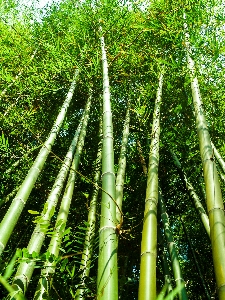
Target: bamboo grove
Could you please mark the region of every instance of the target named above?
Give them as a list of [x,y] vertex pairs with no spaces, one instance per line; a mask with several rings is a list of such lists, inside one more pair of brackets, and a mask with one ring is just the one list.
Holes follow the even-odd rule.
[[0,299],[96,299],[100,300],[135,299],[143,300],[178,299],[225,299],[225,222],[223,201],[225,193],[225,146],[224,142],[225,90],[224,23],[225,15],[222,1],[86,1],[66,0],[49,2],[43,8],[37,0],[30,5],[14,0],[1,2],[0,19],[1,44],[0,51],[1,74],[0,87],[0,151],[1,155],[0,174],[1,178],[0,199],[0,250],[1,258]]

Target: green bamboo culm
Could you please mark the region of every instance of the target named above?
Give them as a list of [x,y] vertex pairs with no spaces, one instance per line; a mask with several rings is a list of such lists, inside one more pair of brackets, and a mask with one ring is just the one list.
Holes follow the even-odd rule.
[[63,122],[68,108],[72,99],[74,92],[78,75],[78,69],[75,74],[71,85],[69,91],[60,111],[47,139],[43,145],[38,155],[28,173],[25,179],[21,185],[19,191],[18,191],[0,225],[0,253],[1,255],[7,243],[16,224],[23,209],[30,194],[41,171],[54,143],[54,142]]
[[102,159],[102,188],[101,213],[99,236],[99,254],[98,263],[97,286],[97,299],[106,300],[118,300],[118,281],[117,258],[117,244],[116,221],[115,183],[114,162],[113,135],[113,129],[110,97],[108,71],[108,66],[105,48],[104,37],[101,37],[102,56],[103,76],[103,136]]
[[[167,291],[167,295],[170,295],[169,300],[173,300],[171,293],[173,290],[171,280],[170,271],[167,259],[166,251],[167,251],[164,246],[163,239],[159,226],[158,228],[158,233],[157,231],[158,237],[158,238],[161,250],[159,254],[163,271],[164,279],[164,284],[167,288],[165,292]],[[164,293],[163,297],[163,299],[165,295]]]
[[117,221],[120,225],[122,222],[122,214],[121,216],[122,210],[122,204],[123,196],[124,182],[126,167],[126,157],[128,138],[129,134],[130,114],[130,109],[129,100],[128,103],[125,119],[123,131],[123,135],[122,140],[120,154],[118,166],[118,170],[116,180],[116,201],[117,205],[116,210],[116,215]]
[[140,275],[139,286],[138,299],[141,300],[156,300],[156,268],[157,246],[157,213],[158,191],[158,175],[159,153],[160,120],[160,109],[162,98],[163,74],[161,73],[158,86],[153,117],[152,133],[152,137],[150,149],[147,182],[144,217],[142,236],[141,248],[141,252]]
[[15,298],[13,299],[18,300],[25,300],[27,299],[23,296],[25,295],[17,294],[12,287],[4,277],[5,276],[0,275],[0,282],[9,293],[11,293],[15,295]]
[[[86,131],[88,123],[91,105],[91,97],[89,97],[83,116],[83,119],[81,123],[82,125],[76,151],[72,162],[70,171],[67,183],[61,203],[57,218],[55,225],[55,229],[53,234],[48,248],[48,252],[56,258],[58,257],[62,240],[64,235],[71,202],[73,194],[75,182],[77,177],[77,173],[86,135]],[[37,288],[35,293],[34,300],[39,300],[46,299],[47,295],[50,297],[49,294],[51,288],[52,278],[55,271],[56,265],[56,261],[51,261],[47,260],[44,265],[44,267],[41,271],[41,276],[39,280]]]
[[[85,236],[84,248],[82,254],[80,270],[82,272],[81,276],[81,281],[80,286],[77,290],[75,296],[75,300],[86,300],[85,289],[85,279],[89,276],[91,265],[92,255],[94,243],[96,223],[96,214],[97,202],[99,190],[99,183],[101,172],[102,149],[102,141],[100,140],[98,148],[97,157],[95,163],[95,168],[94,187],[90,204],[88,216],[88,225]],[[99,133],[100,139],[102,139],[102,119],[100,121],[100,126]]]
[[186,289],[184,283],[183,277],[181,271],[178,257],[174,241],[173,242],[173,237],[169,222],[169,219],[166,211],[166,207],[160,191],[159,194],[159,210],[163,224],[164,232],[166,239],[171,260],[172,268],[176,285],[179,291],[178,296],[179,296],[179,300],[186,300],[188,299]]
[[187,64],[191,80],[191,87],[196,119],[197,131],[199,139],[200,150],[203,167],[203,171],[206,190],[206,195],[207,201],[206,201],[209,218],[211,242],[214,268],[217,286],[218,295],[220,300],[225,300],[225,223],[224,208],[221,190],[215,162],[214,159],[212,147],[203,108],[198,81],[196,74],[194,61],[192,58],[191,45],[190,47],[188,27],[186,21],[186,16],[184,13],[184,30],[187,59]]
[[[86,109],[85,111],[73,139],[57,177],[54,184],[52,189],[45,204],[42,212],[40,218],[39,216],[36,222],[37,224],[34,230],[28,245],[27,249],[30,254],[34,252],[39,253],[40,251],[48,229],[51,218],[53,215],[65,181],[67,177],[73,158],[77,145],[78,140],[82,126],[85,115]],[[27,289],[30,280],[32,276],[35,265],[35,260],[30,262],[22,262],[19,266],[13,282],[13,286],[15,290],[21,290],[21,292],[25,293]],[[90,105],[88,100],[88,110]]]
[[211,298],[210,293],[208,289],[207,284],[201,271],[201,269],[196,256],[194,247],[193,246],[190,238],[186,228],[185,224],[183,220],[183,218],[181,218],[181,221],[188,243],[189,246],[194,260],[195,261],[195,265],[197,270],[203,286],[205,293],[206,298],[207,300],[211,300]]
[[217,165],[217,170],[220,176],[221,180],[225,183],[225,175],[222,170],[220,166],[221,165]]
[[209,219],[207,214],[203,206],[202,205],[200,200],[192,185],[188,180],[186,175],[182,168],[177,156],[172,150],[170,151],[174,161],[174,163],[178,170],[180,174],[183,181],[184,181],[185,185],[190,197],[191,198],[200,217],[203,225],[210,239],[210,232]]
[[225,173],[225,162],[217,149],[213,143],[212,141],[211,143],[213,151],[214,154],[224,173]]

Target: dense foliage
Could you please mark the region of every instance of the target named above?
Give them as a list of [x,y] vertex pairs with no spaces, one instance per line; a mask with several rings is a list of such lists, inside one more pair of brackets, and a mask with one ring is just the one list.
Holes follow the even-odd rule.
[[[146,168],[148,161],[153,113],[159,76],[164,65],[164,77],[162,90],[159,181],[177,248],[180,264],[189,299],[206,299],[204,286],[199,279],[198,269],[192,253],[193,248],[211,298],[217,299],[210,241],[186,189],[181,173],[175,165],[170,150],[176,154],[187,177],[205,207],[205,189],[190,84],[190,78],[187,67],[183,28],[183,13],[185,9],[190,33],[190,39],[211,139],[220,153],[225,159],[224,128],[225,100],[224,51],[224,9],[219,1],[151,1],[150,5],[142,1],[88,1],[64,0],[39,9],[38,6],[27,7],[14,1],[1,2],[0,23],[0,61],[1,65],[0,88],[0,151],[1,159],[0,170],[1,176],[0,191],[1,219],[3,218],[17,190],[35,159],[51,128],[65,98],[76,70],[80,69],[74,96],[56,141],[2,256],[1,273],[11,285],[18,265],[22,259],[27,257],[26,248],[35,225],[35,213],[41,213],[70,144],[92,89],[92,103],[88,127],[69,215],[66,234],[62,243],[51,290],[51,299],[73,299],[80,282],[80,264],[91,196],[94,187],[95,163],[99,143],[102,137],[98,135],[101,115],[102,85],[101,47],[99,26],[102,27],[107,53],[113,119],[115,166],[117,172],[126,108],[130,101],[130,130],[127,151],[126,175],[123,194],[123,223],[119,238],[118,255],[119,299],[137,299],[140,263],[140,249],[146,187]],[[40,254],[32,257],[38,261],[26,295],[27,299],[33,298],[41,269],[48,256],[47,249],[57,215],[57,208]],[[89,278],[85,278],[87,297],[96,299],[98,236],[100,213],[100,192],[97,207],[97,220],[92,265]],[[161,262],[162,254],[167,245],[164,238],[158,245],[157,262],[157,294],[165,284]],[[3,297],[8,295],[4,285],[0,287]],[[160,216],[158,216],[159,231],[163,232]],[[222,192],[225,196],[225,182],[221,180]]]

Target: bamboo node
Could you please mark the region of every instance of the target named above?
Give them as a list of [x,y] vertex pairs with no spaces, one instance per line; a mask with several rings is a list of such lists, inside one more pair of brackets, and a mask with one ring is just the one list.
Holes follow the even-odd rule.
[[110,139],[114,140],[113,136],[107,135],[104,136],[103,134],[103,139],[106,138],[112,138]]
[[21,198],[17,197],[15,197],[13,201],[15,201],[19,200],[20,201],[25,205],[26,202]]
[[24,274],[21,275],[15,276],[15,277],[14,281],[18,279],[22,281],[24,284],[24,279],[27,284],[29,282],[29,278]]
[[38,170],[39,174],[41,171],[38,167],[31,167],[31,169],[35,169]]
[[162,212],[161,215],[161,216],[166,215],[164,216],[168,217],[168,214],[166,212]]
[[155,257],[157,257],[157,254],[155,252],[149,251],[145,251],[141,253],[141,256],[145,254],[149,254]]
[[218,288],[217,286],[217,291],[221,290],[219,289],[225,286],[225,283],[221,284]]
[[103,112],[102,115],[103,115],[108,112],[108,113],[112,114],[111,111],[107,111],[107,110]]
[[107,171],[107,172],[102,173],[101,177],[102,179],[104,175],[107,174],[113,174],[115,178],[115,174],[116,173],[112,172]]
[[109,229],[113,229],[115,231],[116,230],[116,226],[105,226],[99,229],[99,234],[102,230]]
[[157,162],[155,161],[153,161],[149,163],[149,168],[150,166],[154,166],[154,165],[158,167],[159,164],[157,160]]
[[145,198],[145,203],[150,202],[154,202],[155,204],[156,205],[157,205],[157,201],[158,202],[156,198],[147,198],[146,200]]
[[67,200],[71,201],[72,197],[64,196],[63,195],[63,199],[67,199]]
[[182,278],[179,278],[175,279],[175,282],[179,280],[183,281],[184,283],[184,279]]
[[170,246],[175,246],[176,245],[174,241],[169,242],[167,243],[169,247]]
[[214,207],[208,211],[208,214],[212,212],[213,210],[218,209],[222,210],[224,213],[224,209],[219,207]]
[[45,234],[42,232],[38,230],[34,230],[33,234],[36,235],[40,235],[44,237],[45,239]]
[[[47,203],[50,204],[51,202],[53,206],[56,207],[57,203],[58,202],[54,199],[52,199],[50,198]],[[58,194],[58,193],[57,192],[57,194]]]
[[213,161],[214,163],[214,157],[212,155],[210,158],[206,158],[203,162],[203,164],[207,162],[208,161]]

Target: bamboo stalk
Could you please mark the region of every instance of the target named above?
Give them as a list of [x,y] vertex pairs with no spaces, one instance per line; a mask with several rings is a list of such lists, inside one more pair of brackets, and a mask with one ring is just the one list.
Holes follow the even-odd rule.
[[119,224],[121,224],[123,220],[122,219],[122,214],[121,216],[122,209],[123,191],[124,187],[124,183],[126,167],[126,155],[127,147],[129,132],[130,115],[129,108],[129,102],[128,104],[125,119],[123,131],[122,143],[121,144],[120,154],[118,166],[118,170],[116,180],[116,201],[117,205],[116,210],[116,217]]
[[[84,248],[82,254],[80,269],[81,272],[82,270],[81,278],[81,282],[80,287],[76,292],[75,296],[75,300],[84,300],[85,298],[85,278],[89,277],[92,255],[93,247],[95,234],[96,222],[96,210],[99,188],[98,184],[100,179],[101,168],[102,152],[102,142],[100,142],[99,145],[97,156],[95,163],[95,171],[94,184],[94,188],[92,196],[90,203],[90,206],[88,216],[88,227],[85,236]],[[102,137],[102,119],[100,122],[100,130],[99,136]]]
[[218,295],[220,300],[225,300],[225,255],[224,257],[225,249],[225,223],[224,208],[222,196],[215,162],[213,156],[213,151],[207,126],[207,124],[204,113],[198,81],[195,70],[195,63],[191,56],[192,54],[189,39],[189,34],[186,20],[186,16],[184,13],[184,24],[185,44],[187,56],[187,65],[190,73],[192,94],[195,111],[197,129],[199,140],[200,150],[203,167],[203,171],[206,189],[207,203],[207,207],[209,218],[210,230],[215,276],[216,278]]
[[201,203],[201,202],[192,185],[188,180],[186,175],[184,171],[182,169],[180,162],[177,157],[175,153],[171,150],[171,154],[174,160],[174,163],[178,169],[182,179],[184,181],[186,188],[189,193],[190,197],[192,200],[198,213],[199,213],[202,223],[210,239],[210,234],[209,219],[207,213],[206,213],[204,208]]
[[144,217],[142,236],[141,249],[140,277],[139,284],[139,290],[138,299],[141,300],[156,299],[156,268],[157,246],[157,213],[158,191],[158,175],[159,153],[160,120],[160,108],[162,96],[163,74],[161,74],[159,78],[159,83],[155,103],[155,107],[153,116],[152,135],[151,145],[150,149],[147,182]]
[[143,153],[140,141],[138,139],[137,141],[137,147],[140,159],[140,160],[143,170],[144,175],[147,176],[148,171],[147,168],[144,156],[143,157]]
[[213,151],[214,154],[222,169],[225,174],[225,162],[220,154],[216,148],[212,141],[211,142],[211,143]]
[[[73,139],[63,163],[54,184],[52,189],[45,204],[44,208],[31,237],[27,249],[30,254],[34,252],[39,253],[46,235],[51,218],[53,215],[65,181],[67,177],[77,145],[78,140],[82,126],[83,120],[88,119],[90,107],[90,98],[89,99],[85,111]],[[16,274],[14,279],[13,286],[15,289],[22,289],[22,292],[26,292],[29,282],[32,276],[35,265],[35,260],[30,262],[22,262],[19,266]]]
[[114,156],[113,141],[113,129],[111,108],[109,87],[108,66],[105,48],[104,37],[101,37],[103,76],[103,137],[102,160],[102,189],[101,212],[99,235],[99,255],[98,264],[97,287],[97,299],[106,300],[118,300],[118,281],[117,258],[117,245],[116,222],[116,213],[115,190]]
[[[74,189],[74,187],[77,175],[76,171],[78,170],[80,159],[82,152],[85,138],[86,134],[86,130],[89,118],[90,109],[91,105],[91,97],[89,97],[83,117],[83,121],[80,122],[80,125],[82,125],[76,151],[73,159],[67,183],[64,194],[62,199],[61,204],[55,225],[55,229],[53,234],[48,248],[48,252],[53,255],[56,259],[59,254],[59,249],[61,245],[62,238],[64,234],[69,211]],[[55,271],[56,263],[55,261],[51,262],[47,260],[44,265],[44,267],[41,272],[41,277],[39,280],[38,284],[34,298],[35,300],[46,299],[46,293],[48,296],[52,283],[52,277]]]
[[[159,253],[161,254],[160,257],[162,265],[163,272],[164,278],[164,282],[166,286],[167,284],[167,294],[170,295],[170,294],[173,290],[171,280],[170,272],[166,254],[165,249],[163,242],[163,238],[161,232],[160,233],[160,228],[158,228],[158,235],[159,243],[162,248],[161,252]],[[169,300],[173,300],[172,295]]]
[[205,292],[205,295],[208,300],[211,300],[211,297],[206,283],[202,273],[201,270],[201,269],[196,256],[195,253],[192,243],[186,228],[185,224],[181,218],[182,225],[186,236],[186,237],[192,253],[193,258],[195,262],[195,265],[199,274],[200,278],[202,282],[203,287]]
[[41,149],[37,157],[29,171],[25,179],[21,185],[20,188],[10,206],[0,225],[0,255],[1,255],[6,245],[17,222],[21,213],[32,190],[39,175],[50,152],[55,140],[57,135],[64,120],[65,116],[73,95],[78,74],[78,70],[77,70],[70,88],[66,98],[55,122],[53,126],[47,139]]
[[217,170],[222,181],[225,183],[225,175],[221,169],[221,168],[218,164],[217,166]]
[[176,285],[179,290],[179,291],[178,295],[180,300],[186,300],[188,299],[186,289],[184,283],[184,281],[181,270],[177,253],[174,241],[173,240],[173,235],[170,227],[168,215],[166,211],[166,207],[164,201],[160,192],[159,193],[159,210],[161,215],[162,223],[163,221],[164,233],[167,241],[168,249],[170,255],[174,277],[176,284]]

